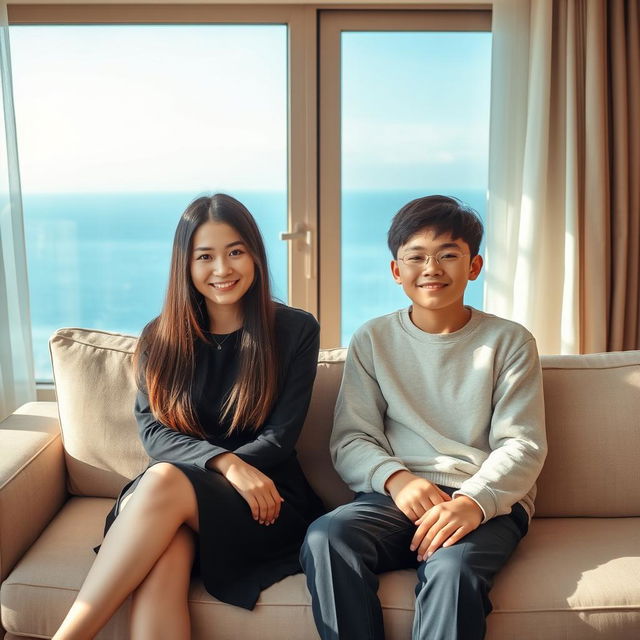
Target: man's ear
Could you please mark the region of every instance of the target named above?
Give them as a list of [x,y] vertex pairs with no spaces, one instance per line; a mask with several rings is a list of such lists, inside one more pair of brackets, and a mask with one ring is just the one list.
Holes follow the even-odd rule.
[[470,269],[469,280],[476,280],[479,276],[483,266],[483,260],[480,255],[476,255],[472,260],[470,264]]
[[402,284],[402,280],[400,274],[398,262],[396,260],[392,260],[390,264],[392,275],[394,279],[397,284]]

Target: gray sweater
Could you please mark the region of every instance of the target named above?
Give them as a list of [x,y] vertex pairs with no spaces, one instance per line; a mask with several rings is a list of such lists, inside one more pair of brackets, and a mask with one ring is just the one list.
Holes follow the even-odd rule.
[[463,494],[476,501],[484,513],[484,521],[509,512],[513,504],[520,501],[531,517],[535,492],[535,482],[541,470],[547,451],[545,429],[541,370],[534,337],[519,324],[473,309],[469,322],[460,330],[447,334],[429,334],[417,328],[409,318],[409,308],[367,322],[355,332],[350,345],[336,407],[330,451],[337,471],[354,491],[385,493],[385,481],[397,470],[407,470],[432,482],[458,489],[453,495]]

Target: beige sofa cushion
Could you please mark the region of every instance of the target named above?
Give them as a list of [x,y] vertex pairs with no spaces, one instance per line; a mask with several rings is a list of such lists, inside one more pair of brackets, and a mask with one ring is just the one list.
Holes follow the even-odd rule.
[[139,439],[133,413],[135,386],[131,363],[132,355],[137,341],[136,337],[106,332],[81,329],[60,329],[49,341],[68,476],[68,487],[71,494],[102,497],[116,497],[126,482],[147,468],[148,459]]
[[576,356],[542,356],[548,444],[548,456],[538,483],[536,516],[640,516],[640,351]]
[[[640,626],[640,518],[596,519],[567,518],[563,519],[534,519],[530,531],[497,579],[492,594],[494,609],[488,620],[488,640],[546,640],[560,638],[567,640],[637,640],[637,630]],[[92,546],[100,542],[104,517],[113,500],[95,498],[72,498],[2,585],[2,618],[8,632],[49,638],[70,606],[94,558]],[[199,579],[192,582],[190,600],[194,640],[252,638],[264,640],[301,640],[317,638],[304,576],[300,574],[277,583],[263,592],[253,612],[222,604],[206,593]],[[381,574],[379,594],[383,607],[387,637],[391,640],[409,638],[414,606],[415,571],[405,570]],[[126,637],[128,606],[126,602],[96,640],[121,640]]]
[[341,381],[346,349],[320,350],[318,369],[311,401],[304,427],[297,446],[298,456],[311,485],[327,507],[331,509],[352,499],[353,493],[342,480],[333,467],[329,450],[329,440],[331,432],[335,402]]
[[55,402],[32,402],[24,405],[2,422],[0,430],[0,582],[4,579],[31,544],[36,540],[42,529],[55,515],[66,499],[64,479],[65,473]]

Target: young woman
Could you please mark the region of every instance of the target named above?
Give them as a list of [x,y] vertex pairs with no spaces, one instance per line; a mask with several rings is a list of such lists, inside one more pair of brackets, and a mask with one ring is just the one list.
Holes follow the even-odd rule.
[[241,203],[228,195],[197,198],[184,212],[175,233],[168,290],[162,313],[144,329],[134,357],[139,387],[135,411],[142,442],[152,461],[148,469],[124,488],[107,520],[104,542],[74,604],[54,639],[91,639],[132,591],[131,639],[183,639],[191,636],[187,597],[192,567],[198,569],[207,591],[220,600],[252,610],[262,589],[299,570],[298,552],[308,524],[322,512],[322,506],[305,479],[293,450],[307,412],[317,365],[319,326],[310,314],[272,301],[264,245],[253,217]]

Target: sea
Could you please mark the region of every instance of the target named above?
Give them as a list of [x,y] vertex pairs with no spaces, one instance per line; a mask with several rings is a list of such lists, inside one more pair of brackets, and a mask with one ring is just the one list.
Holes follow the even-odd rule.
[[[173,236],[178,219],[188,204],[201,193],[89,193],[23,194],[23,202],[30,296],[30,306],[36,377],[37,381],[51,381],[52,375],[47,339],[60,327],[85,327],[136,335],[161,309],[166,289]],[[391,219],[400,207],[411,199],[442,190],[421,188],[392,191],[345,191],[342,197],[341,249],[341,344],[346,347],[354,330],[368,319],[408,305],[401,288],[392,279],[389,266],[391,255],[386,245],[386,236]],[[267,251],[274,297],[287,304],[288,245],[280,239],[280,232],[287,230],[287,196],[285,192],[244,191],[230,193],[245,204],[255,217],[263,235]],[[473,207],[485,220],[486,210],[486,193],[484,189],[448,189],[445,195],[454,195]],[[477,281],[469,284],[464,302],[482,309],[483,275]]]

